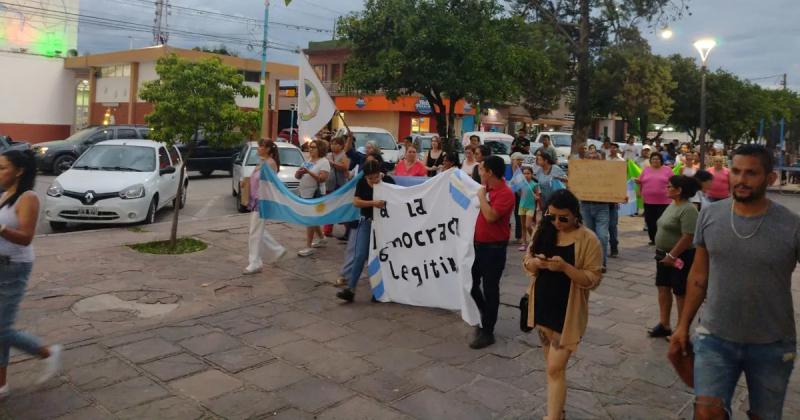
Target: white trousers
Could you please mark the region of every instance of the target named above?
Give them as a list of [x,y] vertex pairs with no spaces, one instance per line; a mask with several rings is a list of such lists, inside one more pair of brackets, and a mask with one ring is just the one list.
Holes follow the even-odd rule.
[[267,256],[267,260],[271,262],[275,261],[279,255],[285,252],[285,248],[274,239],[266,229],[266,220],[259,217],[259,213],[257,209],[251,212],[249,232],[249,268],[258,268],[263,265],[262,258],[262,247]]

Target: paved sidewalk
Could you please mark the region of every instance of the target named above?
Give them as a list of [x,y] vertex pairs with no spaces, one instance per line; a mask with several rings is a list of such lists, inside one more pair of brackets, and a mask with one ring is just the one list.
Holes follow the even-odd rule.
[[[392,304],[370,304],[367,282],[363,281],[354,305],[340,304],[331,285],[341,263],[344,245],[334,240],[312,258],[300,259],[294,255],[257,276],[240,276],[246,261],[247,215],[181,224],[182,234],[200,238],[211,244],[205,252],[181,256],[145,256],[128,249],[124,244],[166,238],[169,224],[147,227],[148,233],[121,229],[36,238],[37,261],[18,325],[51,341],[67,343],[65,374],[43,387],[32,387],[40,362],[16,354],[9,369],[13,395],[0,404],[0,419],[238,419],[259,418],[282,419],[541,419],[546,396],[543,358],[536,334],[520,333],[516,305],[528,282],[520,268],[521,254],[512,246],[502,285],[502,301],[497,344],[479,352],[466,347],[471,330],[457,315],[447,311]],[[691,418],[692,396],[676,377],[665,358],[667,341],[646,338],[646,329],[658,320],[652,249],[647,246],[641,218],[621,218],[621,258],[610,260],[609,272],[591,299],[590,326],[568,369],[567,419]],[[295,250],[302,246],[304,230],[278,223],[269,227],[279,241]],[[800,377],[794,373],[784,414],[786,418],[800,418]],[[743,386],[736,391],[735,418],[743,420],[747,404]],[[163,311],[161,315],[142,318],[136,308],[150,315]]]

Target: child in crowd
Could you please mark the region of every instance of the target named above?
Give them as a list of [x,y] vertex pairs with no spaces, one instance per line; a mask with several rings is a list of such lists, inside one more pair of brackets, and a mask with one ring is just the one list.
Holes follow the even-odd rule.
[[539,190],[538,185],[533,178],[533,169],[528,166],[522,166],[522,172],[527,185],[520,190],[521,197],[518,212],[522,230],[522,244],[519,248],[519,251],[526,251],[533,229],[536,223],[536,202],[539,198]]

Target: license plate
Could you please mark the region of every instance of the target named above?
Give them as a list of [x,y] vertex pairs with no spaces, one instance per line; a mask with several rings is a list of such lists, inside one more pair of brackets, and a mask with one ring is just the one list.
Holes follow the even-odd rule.
[[78,209],[78,216],[97,216],[98,214],[98,208],[96,207],[83,207]]

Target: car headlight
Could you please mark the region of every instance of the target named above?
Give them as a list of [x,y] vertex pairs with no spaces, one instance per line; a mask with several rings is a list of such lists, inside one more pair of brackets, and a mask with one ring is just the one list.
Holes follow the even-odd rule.
[[42,155],[46,154],[46,152],[50,149],[47,147],[39,147],[37,151],[37,153]]
[[125,199],[136,199],[141,198],[145,196],[145,187],[141,184],[137,184],[127,188],[123,190],[119,193],[120,198]]
[[47,191],[47,195],[53,197],[60,197],[63,193],[63,189],[61,185],[56,181],[54,181],[50,186]]

